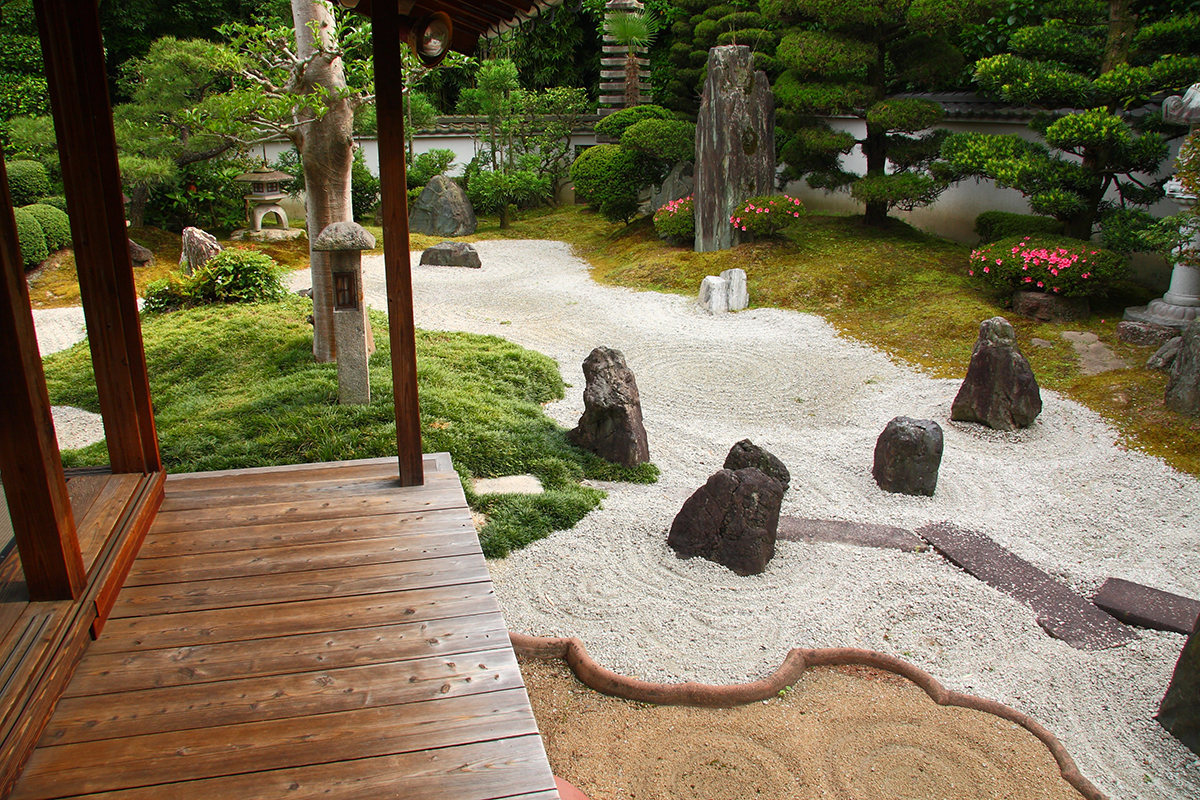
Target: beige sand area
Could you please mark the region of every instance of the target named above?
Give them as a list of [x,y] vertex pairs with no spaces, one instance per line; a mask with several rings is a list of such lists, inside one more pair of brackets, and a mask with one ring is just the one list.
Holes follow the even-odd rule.
[[812,800],[819,797],[840,800],[987,800],[1077,800],[1082,796],[1060,776],[1058,766],[1045,745],[1021,727],[982,711],[938,706],[906,678],[866,667],[812,668],[782,697],[728,709],[657,706],[606,697],[579,683],[561,660],[522,659],[521,667],[553,771],[596,800]]

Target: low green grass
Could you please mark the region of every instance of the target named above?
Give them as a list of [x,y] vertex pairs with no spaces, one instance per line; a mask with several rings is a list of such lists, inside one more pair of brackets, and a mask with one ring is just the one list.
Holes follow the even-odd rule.
[[[169,472],[185,472],[396,455],[396,447],[386,317],[373,313],[377,349],[370,359],[372,403],[360,406],[338,406],[336,365],[313,362],[309,301],[293,297],[277,304],[209,306],[143,318],[143,333],[162,455]],[[566,443],[565,430],[544,414],[542,404],[563,397],[564,387],[554,360],[496,337],[417,331],[418,374],[424,450],[450,452],[473,506],[489,517],[480,537],[486,554],[495,557],[574,524],[600,502],[605,493],[579,484],[582,479],[654,482],[659,470],[650,464],[626,471]],[[87,345],[81,344],[44,359],[51,402],[99,411]],[[547,490],[541,496],[474,495],[469,478],[535,474]],[[107,463],[105,445],[98,444],[62,454],[66,467]]]

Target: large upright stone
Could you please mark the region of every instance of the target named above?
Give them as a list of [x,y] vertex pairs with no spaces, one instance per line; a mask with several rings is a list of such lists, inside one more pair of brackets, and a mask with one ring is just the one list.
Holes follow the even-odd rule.
[[1190,322],[1184,330],[1178,351],[1171,368],[1165,395],[1165,404],[1170,408],[1182,414],[1200,418],[1200,317]]
[[773,191],[776,172],[774,137],[775,119],[774,98],[765,72],[754,71],[751,49],[743,44],[713,47],[708,54],[707,71],[697,123],[694,201],[696,226],[695,249],[699,253],[731,248],[740,242],[739,234],[728,221],[736,204],[754,196],[769,194]]
[[1170,683],[1161,703],[1156,717],[1161,725],[1194,753],[1200,757],[1200,619],[1197,619],[1192,632],[1189,636],[1177,663]]
[[723,469],[716,473],[686,501],[674,520],[668,536],[668,544],[682,557],[700,556],[721,564],[743,576],[761,573],[774,555],[784,486],[778,480],[751,466],[735,471]]
[[195,270],[199,269],[220,252],[222,248],[215,237],[199,228],[187,227],[182,231],[181,242],[180,270],[185,275],[192,275]]
[[642,419],[640,396],[633,373],[628,367],[621,352],[607,347],[596,347],[583,363],[586,385],[583,397],[585,410],[577,426],[567,434],[568,441],[609,461],[630,467],[649,461],[648,442]]
[[780,459],[768,451],[754,444],[748,439],[743,439],[733,445],[727,456],[723,465],[724,469],[735,471],[749,467],[753,467],[774,478],[780,482],[786,491],[790,485],[790,472]]
[[943,431],[935,421],[914,419],[902,416],[891,420],[877,439],[872,474],[880,488],[889,492],[920,496],[934,496],[944,447]]
[[736,267],[722,271],[720,277],[727,281],[728,311],[741,311],[748,307],[749,297],[747,283],[747,276],[744,270]]
[[1014,328],[1003,317],[994,317],[982,323],[965,379],[952,405],[951,420],[977,422],[997,430],[1010,430],[1031,425],[1042,409],[1040,391],[1030,365],[1018,348]]
[[661,185],[652,188],[651,197],[649,203],[648,213],[652,214],[668,202],[687,197],[693,194],[694,186],[694,164],[690,162],[682,162],[674,166]]
[[722,277],[712,276],[706,276],[701,283],[698,300],[700,306],[711,314],[722,314],[729,311],[729,292],[728,281]]
[[459,185],[448,177],[440,175],[431,179],[410,210],[409,227],[411,232],[434,236],[456,237],[474,234],[478,223],[472,205]]

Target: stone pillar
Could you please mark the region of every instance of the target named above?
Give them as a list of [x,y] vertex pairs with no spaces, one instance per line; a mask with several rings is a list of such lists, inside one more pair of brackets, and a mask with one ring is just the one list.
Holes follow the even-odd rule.
[[695,217],[695,252],[709,252],[731,248],[741,241],[728,219],[736,204],[754,196],[769,194],[774,191],[776,172],[774,137],[775,122],[774,99],[765,73],[754,70],[750,47],[731,45],[712,48],[709,53],[706,78],[697,123],[694,199]]
[[366,404],[370,402],[368,358],[372,350],[371,331],[364,300],[362,283],[361,250],[375,248],[375,238],[358,224],[351,222],[336,222],[326,227],[312,244],[312,250],[330,252],[329,261],[334,293],[334,330],[337,352],[338,395],[340,404]]

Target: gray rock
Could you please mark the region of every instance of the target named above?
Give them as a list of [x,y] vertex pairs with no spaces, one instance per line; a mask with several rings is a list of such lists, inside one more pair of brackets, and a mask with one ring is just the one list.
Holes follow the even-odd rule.
[[472,205],[459,185],[448,177],[440,175],[431,179],[410,210],[409,225],[411,232],[434,236],[458,237],[473,234],[478,226]]
[[735,471],[749,467],[754,467],[769,476],[778,480],[786,491],[790,485],[790,472],[780,459],[766,450],[754,444],[748,439],[743,439],[735,444],[729,452],[723,465],[724,469]]
[[1087,319],[1090,315],[1090,307],[1086,298],[1067,298],[1056,294],[1033,291],[1016,291],[1013,297],[1013,311],[1024,317],[1046,323],[1063,323]]
[[1197,619],[1178,660],[1167,690],[1161,702],[1156,718],[1163,727],[1194,753],[1200,757],[1200,619]]
[[692,162],[682,162],[674,166],[661,185],[654,188],[651,195],[648,212],[652,214],[668,202],[692,195],[694,186],[694,166]]
[[154,264],[154,256],[153,252],[130,239],[128,245],[131,261],[134,267],[142,267]]
[[450,242],[446,241],[426,249],[422,254],[420,261],[420,265],[454,266],[480,269],[482,264],[477,251],[471,244],[462,242]]
[[585,408],[577,426],[567,434],[568,441],[609,461],[630,467],[649,461],[648,443],[642,417],[639,393],[634,376],[620,351],[599,346],[582,362],[586,385],[583,396]]
[[777,480],[752,467],[735,471],[723,469],[716,473],[686,501],[674,520],[668,536],[668,544],[682,557],[700,556],[725,566],[742,576],[761,573],[774,555],[783,487]]
[[711,314],[719,314],[727,312],[729,308],[728,282],[724,278],[713,276],[706,276],[702,282],[699,294],[699,305]]
[[722,271],[720,277],[727,281],[728,311],[739,311],[748,307],[749,299],[747,285],[747,277],[745,271],[739,268],[735,268]]
[[1179,351],[1172,364],[1165,395],[1165,403],[1167,407],[1187,416],[1200,417],[1200,317],[1189,323],[1182,335]]
[[180,270],[185,275],[191,275],[197,269],[201,268],[218,253],[223,249],[214,236],[198,228],[188,227],[182,231],[181,242]]
[[731,248],[742,240],[728,220],[736,204],[754,196],[770,194],[774,187],[776,168],[774,138],[775,119],[774,98],[765,73],[754,70],[750,48],[742,44],[713,47],[709,52],[706,77],[697,122],[694,200],[696,225],[695,251],[708,252]]
[[977,422],[997,430],[1010,430],[1031,425],[1041,411],[1042,405],[1039,388],[1031,368],[1017,346],[1015,331],[1003,317],[994,317],[982,323],[965,379],[952,405],[951,420]]
[[1172,328],[1148,323],[1125,320],[1117,324],[1117,336],[1120,341],[1137,346],[1149,346],[1160,347],[1173,338],[1178,337],[1179,332]]
[[1176,336],[1165,343],[1148,359],[1145,365],[1146,368],[1170,372],[1175,361],[1182,347],[1183,340],[1182,336]]
[[873,477],[880,488],[886,491],[911,495],[934,496],[944,447],[943,431],[935,421],[914,419],[902,416],[892,419],[878,438],[874,452]]
[[373,235],[359,224],[351,221],[334,222],[325,227],[311,244],[312,250],[323,251],[359,251],[372,249],[376,246],[376,241]]

